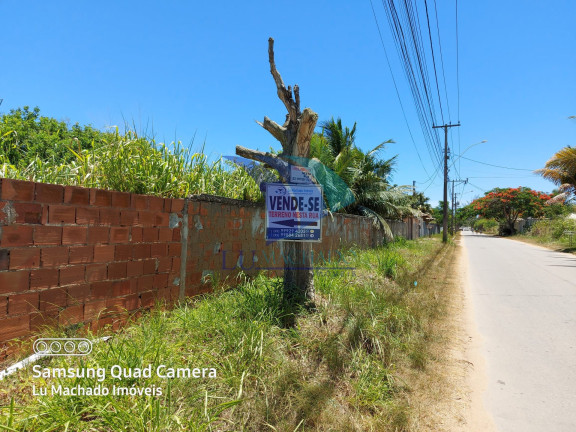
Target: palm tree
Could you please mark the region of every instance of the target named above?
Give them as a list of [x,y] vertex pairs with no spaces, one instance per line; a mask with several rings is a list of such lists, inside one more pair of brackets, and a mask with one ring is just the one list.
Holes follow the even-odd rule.
[[349,213],[365,215],[374,219],[385,231],[391,237],[391,232],[385,219],[400,219],[404,216],[417,214],[419,212],[412,208],[407,193],[410,189],[406,187],[393,186],[388,182],[396,161],[396,156],[389,159],[379,159],[379,154],[391,140],[385,141],[366,153],[355,145],[356,122],[351,129],[343,126],[340,117],[336,120],[332,119],[321,124],[323,130],[321,135],[315,136],[311,144],[311,156],[318,159],[342,178],[354,195],[354,202],[346,206],[343,210]]
[[559,151],[546,163],[544,168],[534,171],[559,186],[561,193],[552,198],[552,202],[565,202],[571,196],[576,195],[576,148],[568,146]]

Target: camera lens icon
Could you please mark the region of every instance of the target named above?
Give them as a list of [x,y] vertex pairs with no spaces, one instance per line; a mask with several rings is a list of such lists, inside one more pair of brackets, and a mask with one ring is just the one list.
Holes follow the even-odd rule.
[[92,350],[92,346],[90,342],[86,341],[81,341],[78,345],[78,351],[83,354],[87,354],[88,353]]
[[76,344],[72,341],[66,341],[64,344],[64,349],[66,353],[72,353],[74,352],[76,348]]
[[61,352],[62,346],[58,341],[55,341],[50,344],[50,352],[54,354],[57,354]]
[[40,338],[35,341],[33,345],[33,349],[36,354],[40,354],[44,356],[81,356],[88,355],[92,350],[92,343],[90,340],[83,338]]
[[41,340],[40,341],[36,341],[36,342],[34,345],[34,350],[36,353],[40,353],[43,354],[48,352],[49,348],[48,344],[45,341]]

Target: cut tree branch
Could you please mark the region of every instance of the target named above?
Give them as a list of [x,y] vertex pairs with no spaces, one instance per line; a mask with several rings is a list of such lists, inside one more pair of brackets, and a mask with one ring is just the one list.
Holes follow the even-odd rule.
[[286,127],[281,126],[272,120],[265,116],[263,122],[256,121],[259,125],[269,132],[281,143],[283,147],[285,146],[286,136]]
[[246,148],[241,146],[236,146],[236,154],[240,156],[248,159],[257,161],[269,166],[274,169],[279,173],[282,178],[282,181],[287,182],[290,177],[290,167],[288,163],[277,156],[273,154],[267,152],[263,152]]
[[299,87],[296,83],[294,86],[294,94],[297,114],[299,117],[301,113],[300,110],[300,102]]
[[296,139],[296,146],[297,156],[308,157],[309,153],[310,145],[311,138],[318,119],[318,114],[313,111],[309,108],[305,108],[301,115],[300,119],[300,123],[297,134]]
[[274,56],[274,39],[270,37],[269,40],[269,46],[268,50],[269,56],[270,70],[276,84],[278,96],[284,104],[288,112],[291,121],[296,122],[300,110],[299,105],[299,96],[297,97],[298,105],[294,100],[292,96],[292,91],[291,87],[286,88],[280,74],[276,68]]

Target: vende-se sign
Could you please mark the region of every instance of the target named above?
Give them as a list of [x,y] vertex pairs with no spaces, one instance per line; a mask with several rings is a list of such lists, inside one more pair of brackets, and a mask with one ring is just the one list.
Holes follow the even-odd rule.
[[321,242],[321,220],[323,209],[322,189],[318,185],[273,184],[267,183],[266,188],[266,240],[280,240]]

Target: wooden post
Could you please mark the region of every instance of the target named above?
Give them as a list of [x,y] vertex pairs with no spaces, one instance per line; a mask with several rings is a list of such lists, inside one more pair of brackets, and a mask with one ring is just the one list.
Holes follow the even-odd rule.
[[[286,119],[282,126],[265,116],[263,122],[256,122],[265,129],[282,144],[282,153],[278,155],[280,159],[284,156],[294,156],[308,158],[310,150],[310,142],[319,116],[309,108],[300,109],[300,97],[298,85],[286,87],[275,65],[274,50],[274,38],[268,38],[268,51],[270,70],[277,88],[277,95],[287,109]],[[305,242],[283,241],[283,252],[285,264],[284,275],[284,295],[289,301],[313,302],[314,296],[312,249],[311,243]],[[237,147],[236,153],[245,157],[258,160],[255,156],[259,156],[263,153]],[[266,154],[268,162],[272,155]],[[281,177],[286,178],[281,171]]]

